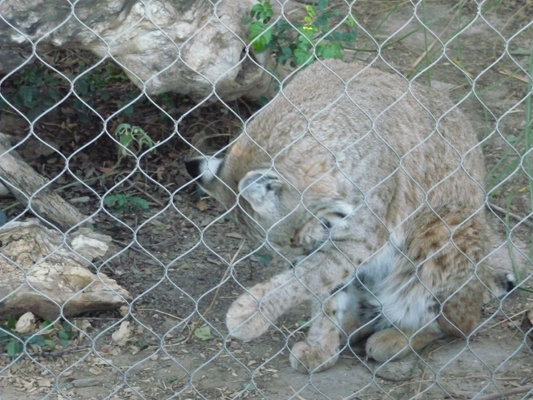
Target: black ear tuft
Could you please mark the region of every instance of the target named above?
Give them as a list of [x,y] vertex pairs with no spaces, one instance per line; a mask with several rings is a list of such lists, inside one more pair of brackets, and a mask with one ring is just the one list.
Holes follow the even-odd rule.
[[193,178],[197,178],[203,171],[203,170],[202,166],[205,161],[204,159],[199,157],[200,158],[196,158],[190,159],[185,161],[185,167],[189,175]]
[[504,279],[506,290],[507,292],[511,292],[516,286],[516,279],[514,275],[510,273],[505,276],[505,281]]
[[193,179],[197,179],[197,183],[198,183],[202,186],[206,185],[210,185],[215,179],[214,178],[219,174],[222,164],[223,166],[224,159],[220,159],[215,157],[197,157],[185,161],[185,166],[187,171]]

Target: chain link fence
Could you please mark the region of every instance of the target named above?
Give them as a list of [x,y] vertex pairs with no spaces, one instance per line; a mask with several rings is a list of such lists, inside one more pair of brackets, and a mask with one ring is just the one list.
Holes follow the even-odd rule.
[[[223,1],[195,5],[178,1],[173,18],[189,18],[207,7],[210,16],[178,44],[155,16],[156,1],[124,2],[119,14],[123,28],[112,26],[114,40],[105,39],[97,28],[105,19],[94,2],[41,3],[43,19],[51,8],[63,10],[64,17],[39,38],[32,37],[37,20],[8,18],[25,2],[0,1],[2,28],[20,43],[0,81],[1,123],[0,182],[16,197],[1,197],[0,234],[2,241],[0,398],[5,399],[226,399],[249,398],[282,399],[527,399],[533,396],[531,217],[533,210],[532,161],[533,3],[529,1],[365,1],[273,2],[273,14],[245,20],[239,17],[240,30],[219,10],[237,2],[244,17],[248,16],[254,3]],[[292,267],[286,258],[248,240],[244,228],[186,174],[184,162],[192,157],[224,154],[256,117],[260,104],[282,95],[293,69],[288,66],[306,51],[314,57],[336,55],[405,77],[406,96],[413,91],[412,81],[444,91],[466,115],[478,134],[479,144],[462,153],[454,168],[467,163],[467,154],[482,148],[487,169],[484,199],[492,234],[490,254],[484,256],[499,272],[516,275],[515,288],[501,299],[494,298],[483,306],[481,324],[464,338],[438,339],[399,360],[376,361],[366,355],[364,342],[337,348],[338,361],[327,370],[295,371],[289,361],[294,344],[311,336],[309,325],[319,318],[333,320],[328,308],[339,296],[322,296],[317,316],[305,305],[294,306],[259,337],[245,342],[231,337],[224,321],[232,303],[251,288]],[[195,71],[189,46],[193,40],[212,41],[226,51],[224,40],[208,36],[208,27],[215,24],[244,47],[236,65],[214,79],[207,70]],[[150,66],[139,72],[109,49],[142,29],[158,32],[142,47],[147,54],[160,46],[174,46],[174,58],[146,79]],[[258,65],[278,82],[268,90],[261,80],[257,93],[242,85],[230,95],[225,79],[244,65]],[[73,23],[85,38],[97,36],[102,43],[91,52],[69,49],[54,37],[54,49],[45,41]],[[166,93],[165,86],[181,60],[194,72],[199,88],[183,90],[191,95]],[[249,40],[254,21],[278,27],[264,52],[251,50],[265,35]],[[455,106],[432,117],[435,130]],[[257,101],[232,100],[247,90]],[[293,32],[312,30],[307,42]],[[353,35],[329,37],[324,32],[329,31]],[[456,288],[458,293],[472,289],[466,283]],[[423,161],[429,168],[437,162],[429,157]],[[308,128],[316,116],[305,115]],[[379,116],[393,108],[394,98]],[[469,310],[469,304],[458,305],[458,310]],[[29,309],[35,315],[18,318]],[[415,348],[415,335],[406,342]],[[376,128],[380,116],[369,123]]]

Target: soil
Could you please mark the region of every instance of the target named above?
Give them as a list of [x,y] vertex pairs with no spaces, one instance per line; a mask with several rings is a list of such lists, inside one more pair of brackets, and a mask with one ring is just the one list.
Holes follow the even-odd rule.
[[[54,179],[53,186],[91,218],[94,228],[113,237],[116,248],[97,267],[129,291],[132,297],[126,317],[117,312],[93,313],[69,320],[76,334],[67,345],[45,353],[30,345],[14,363],[2,348],[0,384],[2,400],[51,398],[84,400],[101,399],[225,399],[236,398],[301,399],[401,399],[486,398],[499,392],[504,399],[531,398],[533,391],[533,348],[526,314],[533,301],[531,291],[519,290],[500,304],[494,301],[484,308],[484,322],[468,340],[446,339],[402,360],[381,364],[365,358],[363,348],[345,348],[337,365],[322,373],[300,374],[291,368],[288,361],[290,345],[304,337],[310,310],[303,306],[284,316],[266,335],[247,343],[228,338],[223,319],[230,304],[245,289],[287,267],[281,259],[270,260],[264,250],[250,247],[220,206],[189,183],[182,161],[195,153],[191,145],[207,154],[226,145],[239,133],[243,122],[261,106],[243,100],[200,108],[184,98],[170,95],[135,105],[133,113],[112,115],[140,93],[126,81],[110,81],[106,88],[111,94],[108,100],[89,92],[94,109],[110,121],[104,122],[88,111],[86,121],[74,101],[63,103],[35,123],[35,136],[28,137],[29,123],[8,108],[1,111],[0,130],[21,140],[17,151],[42,174]],[[500,2],[462,31],[457,30],[475,15],[478,3],[469,0],[459,13],[456,1],[427,2],[416,11],[432,32],[405,35],[420,25],[409,2],[385,1],[357,1],[352,9],[361,29],[355,46],[371,50],[394,41],[381,52],[376,67],[393,70],[446,91],[473,119],[486,156],[490,203],[510,212],[490,211],[494,232],[494,263],[517,273],[521,290],[533,288],[531,263],[527,259],[531,238],[531,194],[526,170],[530,152],[515,169],[505,170],[527,147],[521,139],[525,130],[528,56],[523,50],[531,49],[533,2],[529,1]],[[146,153],[137,165],[128,156],[117,162],[116,143],[108,135],[122,122],[143,127],[155,141],[162,141],[157,154]],[[150,210],[102,208],[100,196],[128,194],[148,200]],[[75,72],[81,61],[93,63],[92,55],[62,50],[43,56],[55,66]],[[9,218],[31,216],[30,212],[3,199],[0,205]],[[129,322],[129,339],[120,346],[111,336],[124,320]],[[430,49],[432,65],[423,73],[419,72],[428,59],[423,52],[435,39],[435,34],[447,45],[444,53],[438,40]],[[21,79],[11,78],[2,84],[2,93],[15,94]],[[375,61],[376,52],[350,51],[346,57]],[[84,179],[85,185],[64,187],[76,179]],[[477,96],[469,95],[474,77]],[[380,23],[391,11],[393,16]]]

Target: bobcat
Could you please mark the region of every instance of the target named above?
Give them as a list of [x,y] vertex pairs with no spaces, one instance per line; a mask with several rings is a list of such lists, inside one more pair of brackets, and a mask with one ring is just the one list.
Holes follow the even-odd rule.
[[266,244],[292,262],[293,268],[251,288],[234,301],[227,314],[226,323],[231,335],[244,341],[259,337],[285,312],[304,300],[315,300],[314,315],[306,340],[295,344],[291,351],[290,360],[292,367],[303,372],[324,370],[334,365],[339,357],[339,346],[366,338],[366,356],[381,362],[402,357],[446,335],[466,336],[473,332],[480,320],[481,307],[486,300],[504,295],[512,286],[513,276],[489,269],[485,259],[489,253],[489,229],[484,213],[484,161],[475,133],[466,117],[440,92],[371,67],[331,60],[315,63],[296,75],[277,97],[254,117],[223,158],[199,157],[186,161],[187,171],[205,191],[231,210],[250,237]]

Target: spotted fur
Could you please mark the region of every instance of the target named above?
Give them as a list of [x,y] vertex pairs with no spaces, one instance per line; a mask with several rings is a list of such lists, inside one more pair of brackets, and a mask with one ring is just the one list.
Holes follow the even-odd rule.
[[321,371],[335,364],[341,344],[366,338],[367,356],[383,362],[417,351],[443,335],[467,336],[477,327],[483,301],[504,295],[512,278],[490,268],[485,261],[489,251],[489,231],[484,212],[483,157],[474,131],[465,116],[441,93],[418,84],[410,84],[400,76],[355,64],[328,61],[323,64],[318,62],[299,73],[283,90],[281,94],[254,117],[223,159],[201,157],[187,161],[186,168],[204,190],[230,209],[250,237],[269,246],[293,263],[294,267],[251,288],[237,299],[229,309],[226,321],[231,335],[246,341],[260,336],[284,313],[302,301],[314,301],[314,316],[306,340],[295,345],[291,351],[291,366],[300,371]]

